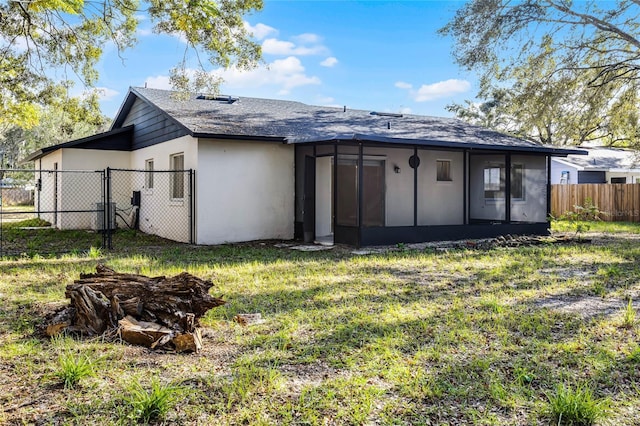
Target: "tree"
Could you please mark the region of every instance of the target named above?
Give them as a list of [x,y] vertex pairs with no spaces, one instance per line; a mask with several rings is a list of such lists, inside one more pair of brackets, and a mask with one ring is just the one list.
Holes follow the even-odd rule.
[[[206,67],[197,54],[202,51],[207,55],[210,64],[227,67],[233,64],[243,69],[256,65],[261,53],[259,45],[252,41],[243,24],[242,15],[262,8],[262,0],[148,0],[141,5],[138,0],[105,0],[86,2],[82,0],[9,0],[0,4],[0,105],[0,123],[36,124],[38,115],[33,105],[42,92],[50,89],[51,81],[48,77],[52,69],[70,68],[84,84],[90,87],[99,79],[96,65],[103,52],[102,46],[112,42],[120,54],[135,44],[139,16],[143,14],[153,23],[155,32],[180,36],[187,42],[184,59],[172,70],[172,81],[179,90],[188,90],[197,88],[216,90],[216,82],[206,72]],[[187,71],[187,54],[195,51],[200,70],[194,74]]]
[[44,147],[87,136],[106,130],[109,119],[101,113],[98,101],[98,94],[94,91],[82,97],[68,97],[68,86],[64,84],[50,85],[47,90],[41,94],[43,98],[33,102],[41,102],[33,104],[38,112],[38,123],[31,126],[11,125],[0,132],[0,148],[3,152],[3,161],[2,168],[15,168],[19,166],[19,161],[28,154]]
[[[455,42],[453,52],[456,61],[466,69],[479,71],[481,76],[480,98],[492,101],[495,93],[501,93],[502,101],[493,115],[506,116],[512,132],[548,143],[567,144],[596,140],[606,143],[635,143],[638,139],[638,105],[636,101],[640,71],[640,28],[637,24],[640,13],[640,1],[620,0],[613,2],[550,0],[526,0],[515,2],[504,0],[475,0],[467,3],[458,11],[452,21],[439,31],[443,34],[453,36]],[[450,109],[463,118],[469,115],[469,108],[453,104]]]

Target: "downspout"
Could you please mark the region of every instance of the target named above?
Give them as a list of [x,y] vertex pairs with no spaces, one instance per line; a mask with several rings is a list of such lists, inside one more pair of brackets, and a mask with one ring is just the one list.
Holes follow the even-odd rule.
[[334,237],[334,243],[336,242],[337,232],[337,187],[338,165],[338,148],[337,141],[334,141],[334,148],[333,171],[333,189],[332,200],[333,198],[332,207],[332,225]]
[[358,221],[358,232],[357,247],[361,247],[362,233],[363,205],[363,191],[362,189],[364,176],[363,169],[363,146],[362,142],[359,142],[358,153],[358,170],[357,185],[358,207],[358,211],[357,215]]
[[552,189],[551,182],[551,156],[546,154],[547,172],[546,193],[547,209],[546,207],[547,215],[547,220],[546,218],[547,223],[550,223],[551,211],[551,187]]
[[467,169],[468,167],[468,158],[469,154],[467,150],[464,150],[463,153],[463,225],[468,225],[469,219],[468,221],[469,214],[468,210],[469,202],[468,200],[469,196],[469,174]]
[[511,153],[507,153],[505,157],[505,219],[506,223],[511,223]]
[[[413,167],[414,177],[414,200],[413,198],[414,204],[414,213],[413,211],[414,219],[414,227],[418,227],[418,167]],[[414,146],[414,158],[418,159],[418,150],[417,146]]]

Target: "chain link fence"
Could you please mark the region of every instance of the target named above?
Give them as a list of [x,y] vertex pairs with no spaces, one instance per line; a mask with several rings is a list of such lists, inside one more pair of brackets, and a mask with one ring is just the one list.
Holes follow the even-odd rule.
[[[109,169],[90,171],[44,170],[0,170],[0,256],[8,255],[57,253],[87,250],[91,247],[114,248],[114,244],[129,244],[127,238],[116,238],[121,231],[127,231],[127,235],[150,235],[163,239],[192,244],[195,238],[194,195],[195,176],[193,170],[150,171],[115,169]],[[147,241],[151,244],[157,243],[137,238],[136,243]]]

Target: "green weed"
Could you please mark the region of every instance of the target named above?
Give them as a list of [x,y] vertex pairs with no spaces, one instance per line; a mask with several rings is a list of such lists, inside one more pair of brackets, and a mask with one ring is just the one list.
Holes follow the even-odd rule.
[[159,380],[155,377],[151,380],[150,389],[146,389],[139,381],[135,380],[131,386],[128,396],[126,400],[131,409],[130,417],[135,420],[146,424],[153,421],[163,420],[171,409],[172,410],[177,403],[180,396],[184,394],[184,388],[169,384],[161,384]]
[[588,426],[605,417],[608,410],[608,400],[599,400],[594,397],[593,392],[587,385],[579,385],[573,388],[560,383],[553,394],[548,395],[549,405],[549,409],[555,424],[560,425],[583,426]]
[[627,305],[623,308],[621,326],[624,328],[630,329],[634,327],[636,323],[636,317],[637,313],[632,303],[632,299],[629,299]]
[[68,389],[75,388],[81,380],[95,375],[93,363],[87,356],[68,352],[66,352],[59,356],[58,361],[58,369],[55,373],[56,377],[61,380],[64,388]]

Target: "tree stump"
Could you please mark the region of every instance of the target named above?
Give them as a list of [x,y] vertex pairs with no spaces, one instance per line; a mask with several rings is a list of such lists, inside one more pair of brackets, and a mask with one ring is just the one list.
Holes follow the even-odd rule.
[[191,351],[198,352],[202,346],[199,319],[209,310],[226,302],[222,299],[213,297],[207,292],[213,285],[211,281],[205,281],[185,272],[173,277],[147,277],[142,275],[118,273],[103,265],[98,265],[95,274],[81,274],[80,279],[67,286],[65,295],[71,302],[64,312],[58,313],[44,331],[49,335],[67,331],[89,336],[99,335],[116,329],[120,337],[128,342],[154,348],[170,348],[179,351]]

